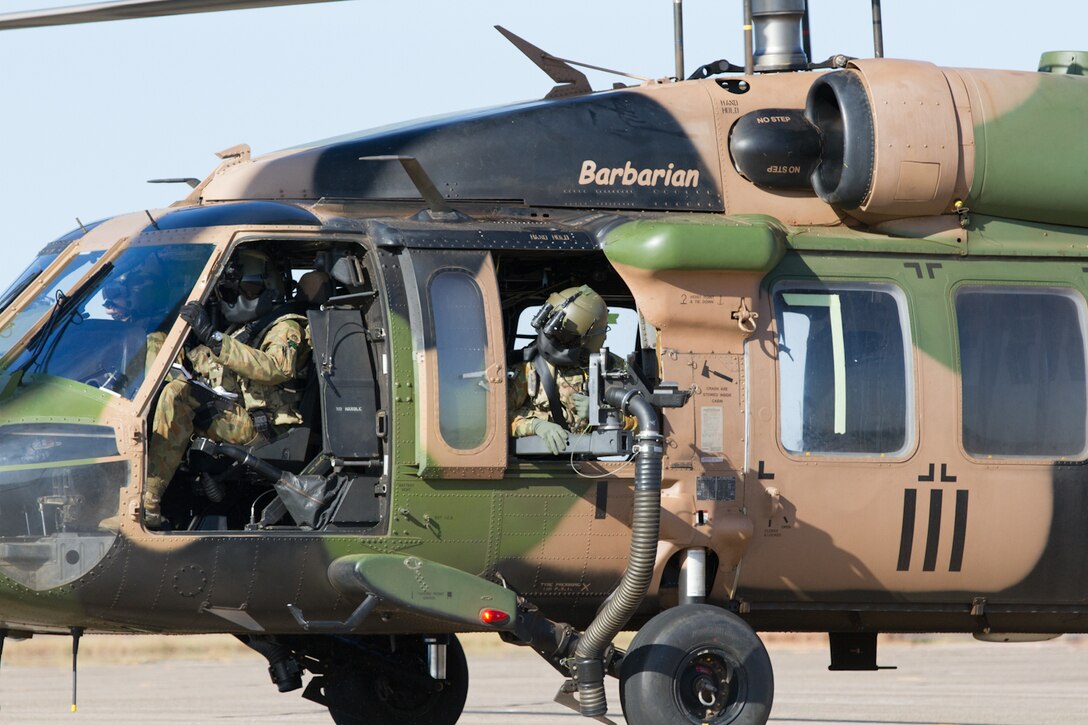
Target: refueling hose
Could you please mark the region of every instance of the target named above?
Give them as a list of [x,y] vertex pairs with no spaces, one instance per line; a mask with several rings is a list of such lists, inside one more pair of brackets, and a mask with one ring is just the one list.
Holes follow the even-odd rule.
[[652,405],[636,389],[611,386],[604,391],[607,402],[623,412],[634,415],[638,423],[636,465],[632,533],[628,566],[619,585],[578,641],[570,666],[571,675],[578,685],[580,714],[587,717],[598,717],[607,714],[607,702],[604,684],[604,652],[640,605],[651,583],[658,545],[660,520],[663,441],[657,414]]

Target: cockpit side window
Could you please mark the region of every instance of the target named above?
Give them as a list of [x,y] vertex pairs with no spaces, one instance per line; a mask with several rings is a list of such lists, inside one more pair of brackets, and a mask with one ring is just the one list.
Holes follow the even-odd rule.
[[[639,347],[639,315],[635,308],[609,304],[607,333],[604,345],[611,353],[624,360]],[[519,314],[513,350],[520,350],[535,340],[538,334],[531,324],[533,318],[539,309],[539,303],[525,307]]]

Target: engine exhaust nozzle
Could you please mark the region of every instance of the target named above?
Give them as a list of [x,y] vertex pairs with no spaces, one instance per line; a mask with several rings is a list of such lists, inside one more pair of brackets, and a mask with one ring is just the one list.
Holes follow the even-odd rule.
[[802,27],[806,11],[806,0],[751,0],[752,23],[754,32],[754,71],[759,72],[776,72],[806,70],[809,65],[809,60],[804,50],[802,38]]

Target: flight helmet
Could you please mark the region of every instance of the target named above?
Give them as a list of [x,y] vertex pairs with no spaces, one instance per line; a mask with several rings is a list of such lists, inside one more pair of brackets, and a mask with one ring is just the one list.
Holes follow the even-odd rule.
[[569,288],[551,295],[533,318],[532,325],[537,331],[537,348],[547,361],[557,366],[585,365],[591,353],[599,352],[604,342],[608,328],[608,309],[603,299],[587,285]]
[[161,278],[138,268],[127,271],[105,285],[103,289],[103,308],[112,318],[118,321],[130,322],[164,315],[169,298],[169,291]]
[[216,288],[221,314],[231,323],[243,324],[260,318],[272,311],[276,304],[284,300],[285,282],[267,253],[253,249],[246,249],[238,252],[228,266]]

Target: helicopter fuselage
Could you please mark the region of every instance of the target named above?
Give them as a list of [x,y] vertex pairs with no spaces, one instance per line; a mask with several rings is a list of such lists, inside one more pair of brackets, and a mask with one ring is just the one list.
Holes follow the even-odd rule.
[[[1088,533],[1080,523],[1088,445],[1087,213],[1079,195],[1088,91],[1084,79],[1045,74],[941,69],[928,64],[873,59],[827,74],[796,73],[660,84],[486,111],[317,143],[251,160],[247,146],[226,151],[222,165],[173,208],[118,217],[70,236],[0,316],[6,335],[0,418],[0,619],[8,629],[299,635],[351,619],[364,597],[330,573],[336,563],[389,554],[442,565],[511,591],[547,617],[585,628],[624,574],[636,509],[630,439],[608,454],[588,449],[553,457],[510,438],[506,381],[528,339],[524,322],[552,291],[584,283],[598,290],[618,317],[608,346],[628,357],[648,397],[664,386],[684,399],[660,408],[663,438],[659,535],[651,581],[630,622],[636,625],[677,604],[707,602],[735,611],[756,629],[863,633],[930,631],[1039,634],[1088,631]],[[303,422],[250,452],[286,476],[277,480],[215,452],[213,464],[191,452],[162,501],[169,528],[145,527],[140,509],[152,421],[160,392],[193,342],[176,310],[188,299],[214,305],[216,283],[239,247],[266,250],[292,280],[315,268],[332,274],[334,298],[300,313],[308,322],[313,362],[297,385],[309,395]],[[432,616],[457,588],[438,589],[404,571],[400,599],[383,601],[350,632],[427,634],[496,629],[490,622]],[[152,320],[106,314],[106,289],[150,268],[161,282],[163,308]],[[1078,147],[1048,143],[1058,133]]]

